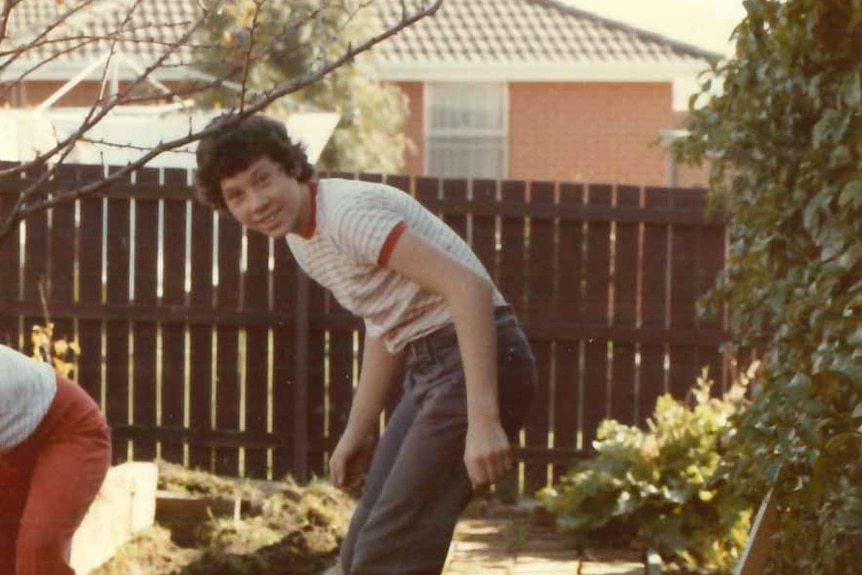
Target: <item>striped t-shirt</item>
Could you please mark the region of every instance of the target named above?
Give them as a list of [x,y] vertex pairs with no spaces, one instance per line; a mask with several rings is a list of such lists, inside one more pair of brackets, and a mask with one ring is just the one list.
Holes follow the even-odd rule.
[[[343,307],[364,319],[367,334],[381,338],[390,353],[397,353],[409,342],[452,322],[450,310],[441,296],[423,289],[417,283],[382,265],[397,240],[399,230],[405,226],[489,280],[490,276],[467,244],[449,227],[408,194],[384,184],[338,179],[322,179],[317,185],[314,213],[314,233],[308,238],[293,234],[288,235],[287,242],[298,263],[310,277],[329,290]],[[492,300],[495,306],[506,304],[503,297],[495,287]]]
[[0,453],[10,449],[21,443],[32,434],[44,418],[56,393],[56,377],[52,367],[47,364],[37,362],[8,347],[0,345]]

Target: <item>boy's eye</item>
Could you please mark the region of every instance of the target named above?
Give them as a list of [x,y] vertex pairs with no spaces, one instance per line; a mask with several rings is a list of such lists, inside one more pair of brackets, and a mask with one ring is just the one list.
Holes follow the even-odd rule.
[[253,184],[257,185],[264,184],[268,181],[270,176],[269,172],[265,171],[261,171],[253,174],[252,179]]

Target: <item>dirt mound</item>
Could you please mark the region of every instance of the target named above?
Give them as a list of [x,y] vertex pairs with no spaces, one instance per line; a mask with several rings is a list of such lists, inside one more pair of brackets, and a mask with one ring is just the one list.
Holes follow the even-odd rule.
[[190,526],[160,522],[153,528],[141,533],[123,547],[113,559],[96,570],[92,575],[296,575],[316,574],[333,562],[339,544],[346,531],[355,501],[327,483],[316,481],[302,487],[289,478],[279,482],[268,482],[233,480],[168,464],[160,464],[159,489],[175,494],[213,498],[240,499],[245,503],[241,517],[218,517],[211,514]]

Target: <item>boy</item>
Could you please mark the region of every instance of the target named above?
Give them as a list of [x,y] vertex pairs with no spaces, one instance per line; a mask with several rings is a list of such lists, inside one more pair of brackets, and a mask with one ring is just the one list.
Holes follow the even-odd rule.
[[0,344],[0,572],[4,575],[74,575],[69,563],[72,536],[95,498],[107,472],[111,459],[110,432],[98,407],[82,388],[55,374],[49,365],[37,362]]
[[196,185],[199,199],[214,209],[227,212],[248,228],[286,241],[298,263],[310,277],[331,291],[342,306],[364,319],[365,335],[360,377],[345,430],[330,458],[331,480],[340,488],[353,484],[360,469],[392,383],[406,363],[403,398],[391,416],[368,469],[364,490],[340,553],[344,574],[435,574],[441,571],[457,518],[476,487],[497,481],[515,465],[511,442],[525,415],[535,383],[535,361],[518,322],[475,255],[457,234],[406,193],[386,185],[338,179],[317,180],[302,148],[290,141],[283,124],[260,115],[240,120],[225,115],[210,124],[218,130],[198,143]]

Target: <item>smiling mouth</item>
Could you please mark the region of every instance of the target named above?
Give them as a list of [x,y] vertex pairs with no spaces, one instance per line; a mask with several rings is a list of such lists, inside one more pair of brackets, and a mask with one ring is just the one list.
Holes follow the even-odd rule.
[[278,209],[270,214],[261,218],[257,222],[257,226],[264,228],[269,228],[278,222],[280,213]]

